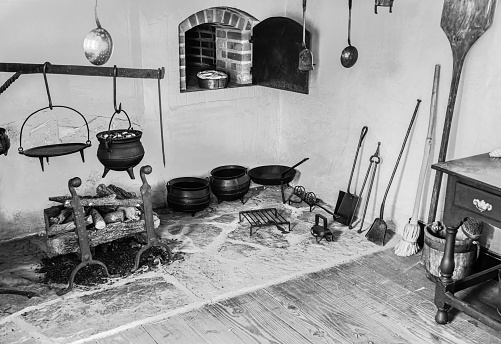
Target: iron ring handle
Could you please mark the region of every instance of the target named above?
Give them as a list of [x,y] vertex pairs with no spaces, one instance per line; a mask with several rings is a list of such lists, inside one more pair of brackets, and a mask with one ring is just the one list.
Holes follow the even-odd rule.
[[128,115],[125,111],[120,108],[119,111],[115,111],[111,118],[110,119],[109,128],[108,126],[108,131],[112,130],[111,129],[111,124],[113,119],[115,115],[120,113],[123,112],[126,116],[128,120],[129,124],[128,130],[132,129],[132,125],[130,119]]
[[315,217],[315,225],[319,225],[319,221],[321,217],[322,218],[324,227],[327,228],[327,221],[326,217],[320,214],[316,214]]
[[52,106],[52,108],[48,107],[43,108],[36,111],[31,114],[26,118],[21,127],[20,134],[19,142],[20,146],[17,151],[21,154],[23,154],[24,150],[22,147],[22,133],[26,122],[34,115],[39,112],[47,109],[58,108],[63,108],[71,110],[79,114],[83,119],[87,128],[87,139],[86,144],[87,146],[91,146],[90,136],[90,132],[89,128],[88,123],[84,116],[78,111],[77,110],[67,106],[57,105]]
[[368,131],[368,127],[366,126],[365,125],[362,129],[358,145],[358,147],[361,147],[363,141]]
[[477,209],[478,210],[481,212],[487,211],[491,211],[492,209],[492,205],[484,201],[484,200],[475,199],[474,198],[473,203]]

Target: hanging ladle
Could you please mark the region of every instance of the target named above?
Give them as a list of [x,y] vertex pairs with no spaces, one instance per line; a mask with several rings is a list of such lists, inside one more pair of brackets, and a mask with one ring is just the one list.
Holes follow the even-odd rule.
[[351,16],[352,4],[352,0],[348,0],[349,2],[349,10],[348,33],[348,46],[342,51],[341,58],[341,63],[345,68],[349,68],[353,66],[357,61],[358,57],[358,51],[355,47],[351,45],[351,38],[350,40],[351,32]]
[[305,18],[306,6],[307,0],[303,0],[303,32],[302,49],[299,55],[299,62],[298,69],[301,71],[308,71],[313,70],[313,58],[312,53],[308,48],[307,50],[305,39],[306,34],[305,23]]
[[95,19],[97,27],[89,32],[84,40],[83,46],[85,55],[90,62],[95,65],[102,65],[106,63],[110,58],[112,54],[113,50],[113,42],[111,36],[108,31],[102,28],[98,18],[97,11],[97,0],[96,0],[94,8],[95,15]]

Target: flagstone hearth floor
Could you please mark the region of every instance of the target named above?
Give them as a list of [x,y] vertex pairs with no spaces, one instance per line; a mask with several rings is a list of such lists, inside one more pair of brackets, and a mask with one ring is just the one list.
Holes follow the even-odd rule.
[[[50,285],[29,280],[26,276],[34,276],[27,270],[36,268],[40,262],[42,244],[40,238],[34,238],[2,244],[0,254],[0,288],[14,288],[36,292],[39,296],[29,298],[17,295],[0,295],[0,343],[77,343],[104,337],[140,325],[150,324],[236,296],[260,290],[298,277],[317,272],[390,248],[399,240],[395,237],[384,247],[378,246],[366,240],[364,234],[335,223],[327,213],[318,208],[311,211],[305,203],[290,206],[282,204],[279,187],[260,187],[249,191],[243,204],[239,201],[218,203],[213,199],[210,207],[194,215],[174,212],[167,208],[155,209],[162,221],[157,231],[159,236],[172,242],[173,252],[182,252],[185,258],[149,271],[141,271],[123,278],[113,279],[103,285],[88,287],[76,286],[74,290],[62,296],[57,296],[55,292],[66,285]],[[239,211],[274,207],[291,223],[292,232],[284,234],[274,226],[261,227],[250,237],[249,224],[245,221],[239,222]],[[317,213],[324,215],[329,219],[328,227],[334,230],[333,241],[316,241],[310,231]]]

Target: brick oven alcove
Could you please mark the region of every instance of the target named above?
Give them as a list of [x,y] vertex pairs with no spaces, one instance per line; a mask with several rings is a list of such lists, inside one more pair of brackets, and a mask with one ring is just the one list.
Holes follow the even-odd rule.
[[[198,86],[197,73],[203,70],[218,70],[227,73],[229,77],[228,87],[237,87],[257,85],[308,94],[309,73],[298,71],[298,60],[299,54],[302,49],[302,25],[291,19],[283,17],[276,17],[268,18],[261,22],[251,15],[236,8],[224,7],[213,7],[198,12],[183,20],[179,25],[180,92],[204,91]],[[310,33],[306,31],[306,46],[310,47]]]

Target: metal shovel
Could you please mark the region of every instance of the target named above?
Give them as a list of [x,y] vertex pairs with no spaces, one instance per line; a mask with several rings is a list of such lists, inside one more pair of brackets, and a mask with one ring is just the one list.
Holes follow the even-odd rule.
[[302,49],[299,55],[299,62],[298,69],[301,71],[308,71],[313,70],[313,56],[311,51],[306,47],[305,38],[306,33],[305,24],[305,18],[306,6],[307,0],[303,0],[303,36],[302,45],[303,51]]
[[380,217],[375,219],[373,223],[368,231],[365,236],[370,241],[378,245],[383,246],[386,244],[387,235],[387,225],[383,218],[384,208],[385,202],[391,185],[396,172],[397,168],[405,147],[407,140],[411,130],[418,111],[421,101],[422,100],[418,99],[414,112],[398,157],[391,176],[381,204],[380,213]]
[[338,199],[336,205],[334,212],[336,221],[342,224],[350,226],[355,219],[355,215],[356,209],[359,203],[360,197],[350,192],[350,188],[360,149],[368,130],[368,126],[364,126],[362,129],[356,152],[355,158],[353,164],[346,193],[342,191],[339,191]]

